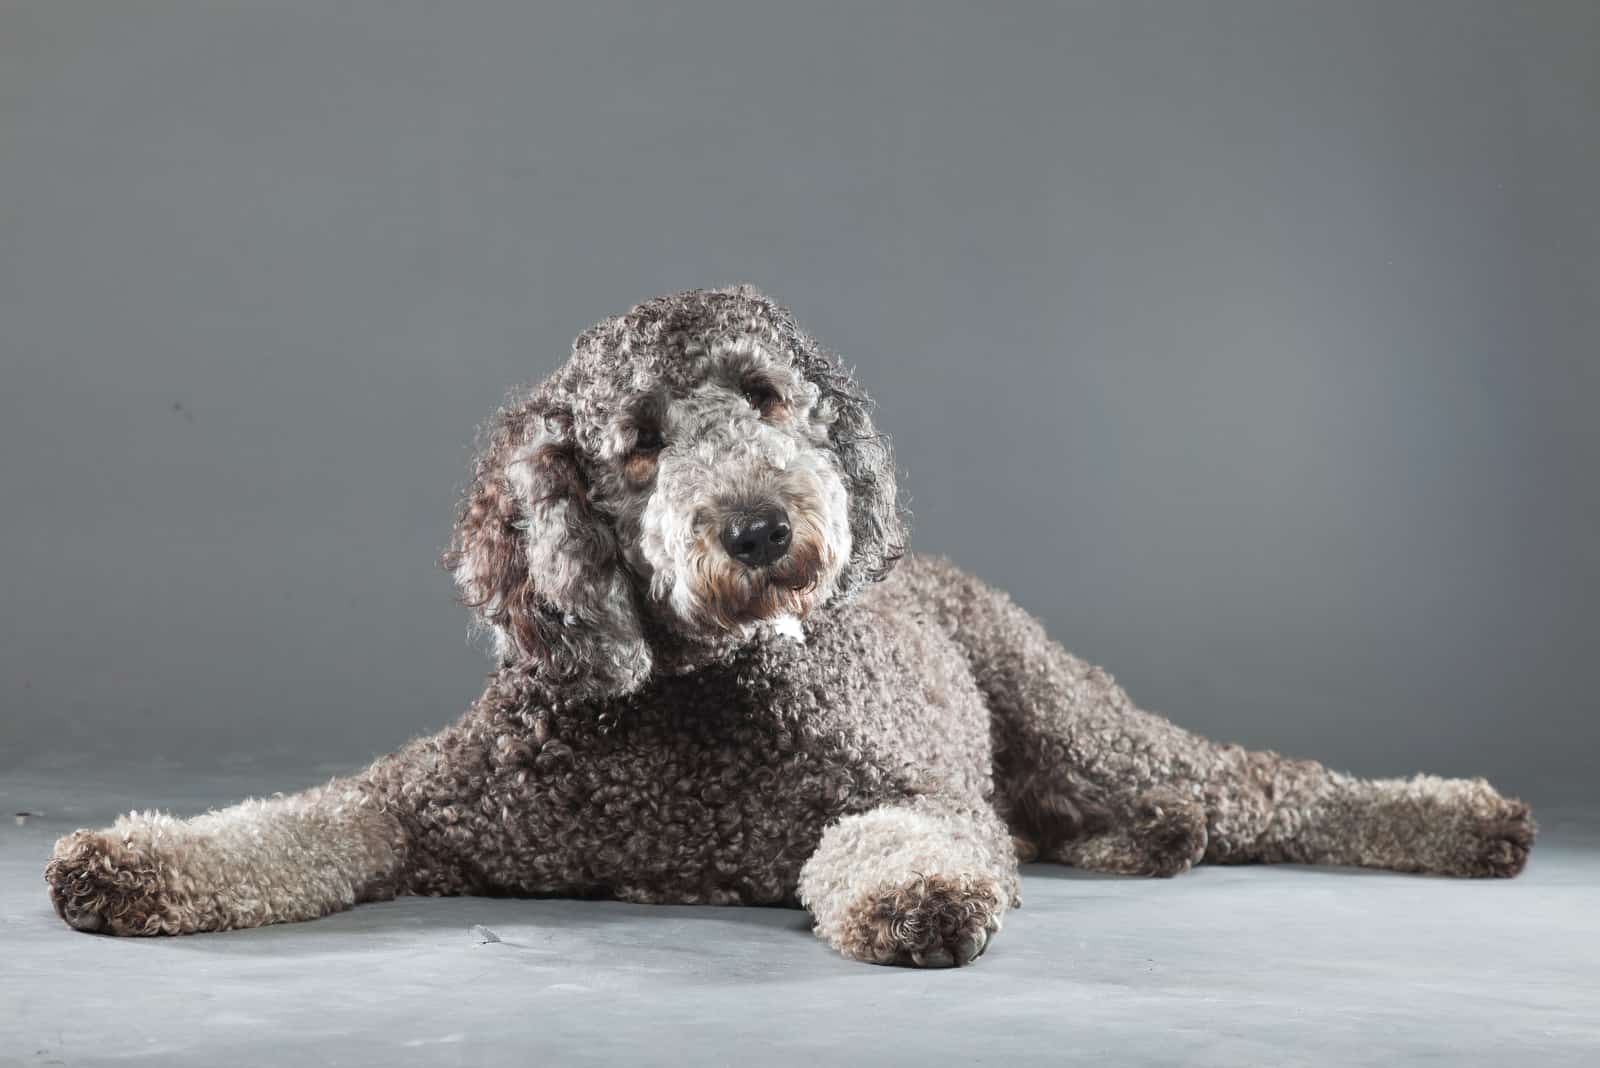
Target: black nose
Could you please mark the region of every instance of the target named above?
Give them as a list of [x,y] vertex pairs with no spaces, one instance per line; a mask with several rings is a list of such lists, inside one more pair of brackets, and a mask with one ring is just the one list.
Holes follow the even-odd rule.
[[781,507],[774,505],[755,511],[738,513],[727,520],[721,532],[721,543],[731,557],[750,567],[762,567],[780,559],[788,552],[792,533],[788,515]]

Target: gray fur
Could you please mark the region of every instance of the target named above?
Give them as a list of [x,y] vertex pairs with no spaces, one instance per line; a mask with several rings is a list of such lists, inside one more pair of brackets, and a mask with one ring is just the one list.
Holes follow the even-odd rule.
[[[1068,654],[1007,597],[941,560],[904,555],[890,447],[872,426],[869,400],[847,372],[766,297],[745,287],[663,296],[583,333],[569,362],[535,390],[513,398],[490,425],[445,563],[496,643],[498,669],[461,722],[320,789],[183,820],[142,813],[61,839],[45,874],[56,909],[73,927],[122,934],[187,933],[302,919],[393,894],[591,894],[637,901],[805,905],[823,939],[856,960],[923,965],[965,963],[982,954],[1017,901],[1018,854],[1111,872],[1172,876],[1199,862],[1325,861],[1465,876],[1516,875],[1534,839],[1529,810],[1478,780],[1358,780],[1307,762],[1215,744],[1135,707],[1108,674]],[[717,547],[722,519],[775,499],[794,520],[790,554],[765,569],[746,568]]]

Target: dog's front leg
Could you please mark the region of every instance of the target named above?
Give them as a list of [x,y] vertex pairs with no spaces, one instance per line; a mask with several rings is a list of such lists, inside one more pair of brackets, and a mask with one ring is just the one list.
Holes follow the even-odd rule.
[[845,817],[828,829],[800,873],[800,898],[813,915],[816,933],[849,958],[875,963],[938,966],[967,964],[984,952],[1010,906],[1017,904],[1017,861],[1005,826],[986,808],[922,798]]
[[366,900],[392,897],[406,851],[404,830],[394,816],[384,810],[369,791],[347,780],[297,794],[250,801],[185,820],[154,813],[131,813],[104,830],[80,830],[59,840],[45,873],[51,899],[61,917],[76,929],[123,935],[176,934],[249,927],[316,918]]

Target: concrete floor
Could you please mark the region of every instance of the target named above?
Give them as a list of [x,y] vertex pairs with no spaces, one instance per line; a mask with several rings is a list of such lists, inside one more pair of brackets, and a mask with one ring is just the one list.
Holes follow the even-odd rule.
[[[192,812],[265,787],[247,775],[210,783],[169,775],[164,785],[84,787],[82,775],[0,775],[0,1064],[347,1065],[953,1063],[1273,1064],[1600,1064],[1600,818],[1541,811],[1544,832],[1527,874],[1512,882],[1464,882],[1337,869],[1209,867],[1170,882],[1118,879],[1035,865],[1024,878],[1025,903],[977,967],[944,973],[878,968],[845,962],[809,934],[805,914],[787,910],[659,907],[545,900],[411,899],[368,906],[314,923],[173,939],[125,940],[72,933],[52,914],[39,875],[55,836],[134,805]],[[15,826],[12,812],[38,813]]]

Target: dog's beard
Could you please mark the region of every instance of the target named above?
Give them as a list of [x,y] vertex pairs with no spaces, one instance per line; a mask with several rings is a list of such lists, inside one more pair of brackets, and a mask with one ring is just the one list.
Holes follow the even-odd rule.
[[830,593],[841,564],[827,541],[809,522],[791,516],[794,534],[788,554],[768,567],[753,569],[732,560],[714,539],[700,539],[687,561],[686,571],[674,588],[673,607],[678,617],[693,628],[732,631],[748,625],[789,616],[803,619]]
[[731,558],[720,543],[715,508],[698,523],[686,524],[670,571],[657,573],[657,588],[680,626],[691,632],[743,632],[759,623],[804,618],[827,600],[850,554],[850,541],[845,490],[835,473],[795,469],[782,474],[771,495],[789,515],[792,532],[789,552],[768,566],[752,569]]

